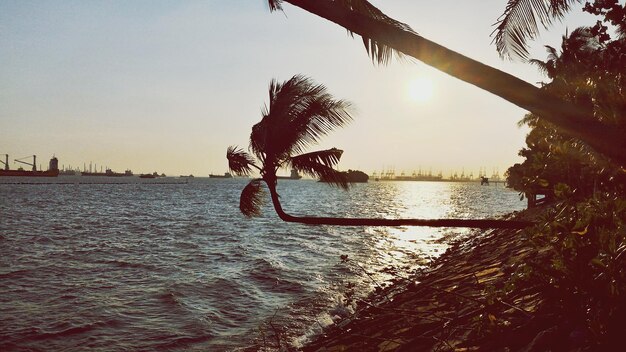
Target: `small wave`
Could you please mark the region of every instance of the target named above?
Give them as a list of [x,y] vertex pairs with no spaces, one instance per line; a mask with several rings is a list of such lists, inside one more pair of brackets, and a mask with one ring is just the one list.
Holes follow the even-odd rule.
[[198,288],[202,290],[204,294],[218,298],[226,299],[231,298],[242,298],[249,295],[242,289],[242,286],[236,281],[223,278],[217,278],[206,283],[201,287]]
[[281,272],[280,267],[265,259],[261,258],[262,259],[256,259],[251,265],[250,273],[252,277],[259,278],[257,279],[263,280],[267,279],[272,280],[280,276]]
[[157,297],[160,301],[165,303],[166,305],[173,306],[177,306],[179,307],[183,305],[180,298],[183,295],[173,290],[168,290],[168,291],[157,296]]
[[190,345],[202,343],[212,339],[214,336],[207,334],[208,335],[192,336],[187,336],[167,337],[159,338],[159,340],[170,340],[154,346],[150,346],[158,350],[165,349],[170,349],[187,347],[191,347]]
[[303,291],[303,284],[297,280],[291,280],[288,275],[287,271],[267,260],[263,259],[256,259],[252,267],[248,272],[248,275],[251,280],[260,286],[275,292],[296,293]]
[[153,265],[139,262],[133,262],[121,260],[108,260],[103,263],[108,264],[116,266],[122,268],[136,268],[143,269],[154,270],[157,268]]
[[78,298],[78,296],[69,294],[64,294],[66,295],[59,296],[58,299],[61,300],[72,300]]
[[354,314],[355,308],[355,303],[346,305],[341,294],[335,293],[327,298],[333,303],[324,310],[316,315],[312,316],[310,321],[306,328],[302,328],[297,335],[292,337],[290,343],[293,348],[300,349],[315,337],[322,333],[329,326],[346,321],[346,318]]
[[196,243],[188,242],[178,241],[173,243],[173,246],[180,249],[198,249],[199,247]]
[[18,270],[6,273],[0,273],[0,279],[16,279],[29,277],[33,274],[31,270],[21,269],[23,270]]
[[47,244],[55,242],[50,238],[46,236],[41,236],[36,238],[35,242],[41,244]]
[[97,322],[85,324],[83,325],[73,326],[63,330],[50,332],[45,332],[38,329],[35,330],[39,332],[28,338],[30,340],[41,340],[52,339],[62,337],[66,337],[74,335],[83,334],[104,326],[110,326],[114,325],[115,321],[110,321],[108,322]]

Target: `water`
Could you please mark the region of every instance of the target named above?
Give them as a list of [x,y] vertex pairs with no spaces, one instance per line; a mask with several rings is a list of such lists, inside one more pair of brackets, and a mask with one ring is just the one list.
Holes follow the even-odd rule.
[[[354,286],[354,297],[361,297],[393,276],[379,272],[392,266],[407,269],[421,264],[445,250],[445,245],[435,241],[444,235],[469,231],[460,229],[307,226],[280,222],[268,201],[261,218],[247,219],[238,210],[239,195],[248,180],[236,179],[164,179],[59,177],[54,179],[0,178],[0,350],[127,351],[141,350],[204,351],[256,350],[274,340],[277,331],[284,342],[297,347],[318,330],[352,309],[348,283]],[[499,186],[482,187],[476,183],[414,182],[374,182],[356,185],[347,193],[313,181],[285,181],[278,182],[285,210],[295,215],[432,218],[447,217],[463,218],[490,217],[525,208],[516,193]],[[340,255],[349,255],[349,263],[341,263]],[[5,184],[28,181],[35,184]]]

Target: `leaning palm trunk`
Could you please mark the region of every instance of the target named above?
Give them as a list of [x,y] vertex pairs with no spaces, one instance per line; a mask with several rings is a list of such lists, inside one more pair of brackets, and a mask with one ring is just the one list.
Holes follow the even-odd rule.
[[386,46],[413,57],[447,74],[483,89],[541,117],[558,127],[563,133],[586,142],[597,151],[611,158],[622,165],[626,165],[626,139],[620,131],[594,120],[592,110],[565,101],[516,77],[474,60],[444,47],[398,26],[363,15],[331,0],[284,0],[292,4],[335,23],[380,45]]
[[289,222],[313,225],[355,226],[411,226],[434,227],[458,227],[488,229],[496,228],[517,229],[522,229],[533,225],[533,222],[512,220],[478,219],[397,219],[375,218],[347,218],[294,216],[286,213],[283,209],[276,188],[276,183],[266,181],[275,211],[282,221]]

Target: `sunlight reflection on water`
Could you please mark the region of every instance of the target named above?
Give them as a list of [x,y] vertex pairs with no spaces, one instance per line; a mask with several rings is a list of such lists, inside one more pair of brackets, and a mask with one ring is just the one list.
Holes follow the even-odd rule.
[[[435,242],[444,235],[468,233],[467,229],[457,229],[313,226],[283,223],[277,218],[268,200],[261,218],[246,219],[238,211],[239,195],[247,180],[221,180],[197,178],[186,183],[178,179],[162,179],[173,184],[153,184],[135,178],[126,184],[89,184],[86,179],[60,177],[54,180],[33,180],[39,182],[67,181],[69,184],[6,184],[10,179],[0,179],[0,293],[1,333],[0,349],[23,348],[77,351],[86,347],[109,350],[148,349],[188,350],[227,350],[250,345],[268,321],[286,326],[288,339],[296,339],[341,311],[347,282],[356,284],[358,297],[375,287],[372,279],[382,282],[392,277],[379,271],[387,267],[415,266],[445,250],[445,245]],[[294,215],[405,218],[481,218],[492,217],[524,208],[516,193],[499,186],[482,187],[478,184],[431,182],[375,182],[354,185],[348,193],[317,182],[287,180],[278,184],[285,211]],[[339,256],[346,254],[352,260],[342,264]]]

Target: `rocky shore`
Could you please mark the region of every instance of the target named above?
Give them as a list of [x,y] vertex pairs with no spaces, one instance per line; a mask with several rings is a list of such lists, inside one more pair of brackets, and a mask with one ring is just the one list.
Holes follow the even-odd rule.
[[[520,230],[490,230],[473,237],[459,240],[452,244],[447,252],[433,262],[428,269],[418,273],[410,281],[395,285],[363,302],[355,315],[334,325],[302,350],[307,351],[534,351],[575,349],[581,343],[577,339],[576,330],[548,312],[537,310],[545,296],[537,286],[527,285],[508,288],[519,264],[531,257],[535,258],[546,254],[530,245]],[[526,220],[534,216],[528,212],[523,212],[514,217]]]

